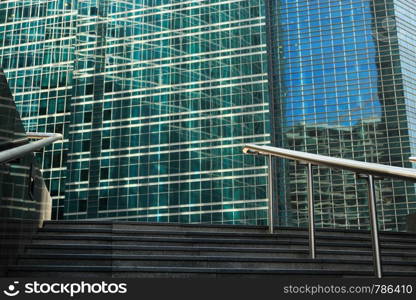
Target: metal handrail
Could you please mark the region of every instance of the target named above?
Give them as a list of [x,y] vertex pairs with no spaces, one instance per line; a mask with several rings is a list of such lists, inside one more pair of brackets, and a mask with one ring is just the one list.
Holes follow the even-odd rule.
[[366,162],[352,160],[350,159],[338,158],[327,156],[280,148],[269,146],[260,146],[252,144],[246,144],[243,150],[244,153],[253,152],[256,154],[266,155],[266,156],[270,155],[313,164],[314,165],[318,165],[347,170],[361,174],[369,174],[381,177],[398,178],[398,179],[416,181],[416,170],[411,168],[398,167]]
[[[338,158],[275,147],[267,146],[262,146],[251,144],[247,144],[243,149],[244,154],[254,154],[267,156],[269,159],[269,209],[272,208],[272,199],[271,195],[272,187],[271,172],[272,165],[271,161],[273,156],[294,160],[306,164],[308,168],[307,175],[307,189],[309,229],[309,247],[310,255],[313,260],[316,256],[313,193],[313,166],[323,166],[355,172],[358,175],[367,179],[369,200],[368,200],[370,215],[370,225],[372,240],[374,267],[376,277],[382,278],[382,270],[376,208],[376,198],[374,181],[375,177],[381,177],[396,178],[404,180],[408,180],[416,182],[416,170],[412,169],[358,161],[348,159]],[[269,222],[270,232],[273,233],[273,212],[269,212]],[[411,157],[410,160],[416,162],[416,157]]]
[[24,145],[19,146],[0,152],[0,163],[6,163],[21,157],[29,153],[33,152],[49,145],[56,141],[64,139],[63,138],[62,134],[56,133],[36,133],[28,132],[26,138],[41,139],[37,141],[34,141]]

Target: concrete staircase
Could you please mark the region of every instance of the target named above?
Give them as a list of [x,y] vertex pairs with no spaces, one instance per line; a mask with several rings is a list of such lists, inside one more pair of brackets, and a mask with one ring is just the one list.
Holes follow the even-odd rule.
[[[308,237],[307,230],[294,228],[279,228],[274,235],[268,234],[266,227],[218,225],[188,225],[149,223],[120,222],[48,221],[34,237],[31,244],[26,245],[24,253],[20,255],[16,265],[9,267],[8,276],[19,277],[100,277],[187,278],[191,277],[216,278],[228,277],[235,278],[258,278],[284,276],[329,277],[374,277],[370,233],[365,231],[325,230],[317,230],[317,260],[310,259],[308,253]],[[416,277],[416,234],[382,232],[380,236],[383,267],[384,277]]]

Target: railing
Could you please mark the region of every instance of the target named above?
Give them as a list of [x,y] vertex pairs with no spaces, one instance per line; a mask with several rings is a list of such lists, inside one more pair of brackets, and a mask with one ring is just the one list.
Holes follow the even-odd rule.
[[[368,200],[370,216],[370,225],[372,241],[374,268],[375,275],[378,279],[382,277],[382,270],[376,208],[376,198],[374,181],[375,177],[382,178],[386,177],[412,181],[416,182],[416,170],[412,169],[378,164],[351,160],[326,156],[279,148],[268,146],[260,146],[252,144],[248,144],[243,148],[243,152],[247,154],[254,154],[267,156],[269,165],[269,184],[268,189],[269,197],[269,231],[273,233],[274,224],[273,224],[272,183],[272,156],[279,157],[301,162],[307,165],[307,195],[308,209],[309,251],[312,259],[316,258],[315,234],[314,217],[313,192],[313,166],[321,166],[352,171],[359,176],[367,178],[368,190]],[[410,159],[416,161],[416,157]]]
[[[62,139],[62,134],[34,133],[30,133],[24,134],[22,126],[14,126],[14,123],[8,124],[6,120],[0,126],[3,131],[11,133],[10,136],[6,135],[0,144],[0,239],[0,277],[7,276],[7,270],[10,265],[15,264],[19,256],[24,249],[24,245],[30,243],[34,234],[42,225],[45,220],[50,220],[52,211],[52,199],[43,180],[41,172],[34,162],[34,156],[32,152],[36,151],[54,142]],[[20,122],[17,114],[15,119],[11,118],[12,121]]]
[[27,137],[17,142],[20,142],[30,138],[35,139],[39,139],[38,141],[34,141],[20,146],[16,146],[10,149],[0,152],[0,163],[6,163],[14,160],[27,154],[38,150],[49,145],[58,140],[62,140],[63,137],[62,134],[56,133],[32,133],[27,133]]

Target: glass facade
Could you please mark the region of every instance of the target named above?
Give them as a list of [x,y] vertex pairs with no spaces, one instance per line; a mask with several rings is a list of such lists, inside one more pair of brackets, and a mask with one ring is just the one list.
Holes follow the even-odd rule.
[[[273,0],[267,2],[270,63],[270,89],[272,105],[272,143],[281,147],[314,153],[397,166],[412,167],[408,159],[414,153],[415,47],[415,10],[409,1],[377,0],[321,0],[317,1],[295,0]],[[315,168],[314,196],[317,226],[325,227],[368,228],[367,191],[365,181],[354,177],[351,173],[323,168]],[[306,167],[286,162],[279,162],[278,184],[279,220],[282,225],[305,225],[307,221],[306,190]],[[404,229],[406,215],[416,210],[415,186],[411,183],[384,180],[378,182],[377,193],[380,228],[390,230]]]
[[73,44],[75,36],[73,25],[75,14],[70,0],[56,0],[52,1],[34,0],[25,0],[21,1],[0,1],[0,64],[4,69],[14,96],[15,102],[26,130],[32,132],[49,132],[64,133],[65,143],[56,143],[45,148],[43,152],[37,155],[41,164],[46,184],[53,199],[53,218],[62,218],[65,193],[66,167],[66,161],[68,146],[69,105],[72,93],[73,57]]
[[[63,133],[65,140],[47,148],[40,156],[44,176],[54,201],[53,217],[71,219],[112,219],[142,221],[265,224],[267,216],[267,166],[263,158],[242,154],[242,146],[247,143],[266,144],[309,152],[398,166],[412,167],[407,157],[416,154],[415,89],[416,11],[410,0],[218,0],[204,1],[154,0],[8,0],[0,2],[0,63],[5,69],[26,129],[32,131]],[[367,191],[365,181],[343,171],[315,168],[315,207],[317,226],[325,227],[368,228]],[[280,225],[306,226],[306,167],[278,160],[275,169],[275,192]],[[406,214],[416,211],[415,184],[384,179],[377,182],[378,209],[381,229],[403,230]]]
[[72,219],[97,218],[150,221],[228,223],[256,223],[265,221],[266,196],[265,192],[266,172],[264,162],[242,155],[241,146],[248,142],[264,142],[269,140],[268,124],[267,77],[264,7],[259,0],[243,1],[79,1],[77,9],[77,40],[75,50],[77,60],[74,65],[73,94],[71,105],[70,148],[68,159],[68,178],[65,216]]
[[[242,154],[243,143],[270,143],[264,4],[261,0],[187,1],[158,0],[100,1],[1,1],[0,6],[0,50],[1,62],[5,67],[27,128],[34,131],[63,131],[67,142],[62,149],[54,148],[46,151],[43,158],[44,175],[48,180],[58,213],[54,216],[70,219],[113,219],[151,221],[261,224],[266,222],[266,166],[264,160]],[[63,211],[61,199],[66,203]]]

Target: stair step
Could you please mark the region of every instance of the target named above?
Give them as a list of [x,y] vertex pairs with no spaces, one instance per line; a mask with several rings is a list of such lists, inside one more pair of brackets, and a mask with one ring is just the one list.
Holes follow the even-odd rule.
[[[374,277],[374,271],[367,271],[359,270],[355,271],[341,270],[303,269],[299,270],[295,269],[279,269],[243,268],[199,268],[177,267],[131,267],[109,266],[51,266],[35,265],[33,266],[12,266],[9,272],[9,276],[51,277],[81,277],[95,277],[124,277],[149,278],[153,277],[158,278],[188,278],[200,277],[220,278],[222,277],[241,278],[284,277],[295,276],[310,277]],[[406,271],[395,271],[391,272],[384,272],[384,277],[416,277],[416,272]]]
[[[241,246],[252,245],[255,247],[274,247],[278,245],[286,245],[290,247],[302,245],[307,246],[309,241],[305,240],[301,241],[294,239],[261,240],[238,238],[234,238],[222,239],[205,237],[203,238],[181,237],[156,237],[118,236],[76,235],[68,235],[40,234],[33,237],[33,243],[43,243],[47,240],[52,240],[61,243],[73,243],[73,241],[81,240],[86,243],[92,243],[105,244],[110,242],[114,244],[135,244],[139,243],[143,245],[145,244],[160,245],[160,246],[168,244],[172,245],[193,244],[191,245],[200,244],[222,245],[231,244],[234,246]],[[316,246],[325,249],[333,247],[345,249],[368,248],[372,247],[370,242],[357,242],[348,241],[344,242],[334,241],[321,241],[317,240]],[[416,253],[416,244],[409,244],[387,243],[381,242],[381,249],[395,249],[406,250],[412,253]]]
[[199,230],[214,232],[226,231],[256,233],[265,233],[269,229],[265,226],[238,225],[216,224],[191,224],[169,223],[155,223],[122,221],[118,222],[108,221],[84,221],[44,221],[44,228],[65,228],[71,226],[71,227],[86,228],[102,228],[125,229],[135,229],[139,228],[143,230],[172,231],[194,231],[192,230],[201,231]]
[[[251,256],[252,257],[208,256],[178,255],[130,255],[108,254],[26,254],[19,257],[19,262],[25,265],[43,265],[47,264],[60,265],[67,264],[85,266],[83,265],[100,266],[108,265],[119,266],[158,266],[217,267],[248,267],[271,268],[279,267],[290,268],[314,268],[331,269],[335,268],[349,270],[354,270],[373,269],[372,263],[372,259],[345,259],[341,260],[337,259],[321,258],[314,259],[306,258],[270,258]],[[416,271],[416,262],[407,262],[386,260],[382,263],[385,271],[402,270]]]
[[[179,254],[206,255],[230,255],[249,256],[254,254],[266,257],[309,257],[309,250],[305,247],[297,248],[276,248],[234,247],[225,246],[221,247],[205,246],[165,246],[162,248],[158,246],[135,245],[81,244],[33,244],[27,246],[26,251],[29,254],[53,254],[58,252],[65,254],[81,254],[88,253],[92,251],[97,254],[105,254],[109,253],[118,254],[127,254],[148,255],[149,253],[158,254]],[[372,251],[356,250],[327,250],[317,249],[317,256],[328,258],[354,258],[372,257]],[[382,251],[382,257],[405,261],[416,261],[416,254],[406,252],[402,252]]]
[[[309,239],[309,234],[302,232],[278,232],[274,234],[262,233],[232,232],[188,231],[179,231],[165,230],[161,231],[155,230],[121,229],[114,229],[96,228],[92,229],[88,228],[80,228],[69,227],[65,228],[44,228],[39,231],[39,235],[48,235],[52,234],[59,235],[67,234],[69,235],[73,234],[85,236],[91,235],[106,236],[153,236],[176,237],[205,237],[228,238],[245,238],[266,240],[287,239]],[[316,234],[316,240],[332,240],[355,241],[364,241],[368,242],[372,239],[370,236],[344,235],[340,236],[334,235],[328,235],[322,232]],[[416,246],[416,239],[402,239],[388,236],[380,238],[380,241],[386,243],[396,243],[403,244],[414,243]]]
[[[219,233],[217,232],[250,233],[268,234],[268,226],[250,225],[239,225],[217,224],[191,224],[169,223],[140,222],[124,221],[87,221],[77,220],[69,221],[44,221],[44,228],[91,228],[89,229],[98,228],[129,229],[133,230],[139,228],[142,230],[169,231],[201,231]],[[317,234],[322,233],[326,235],[343,236],[341,235],[370,237],[370,230],[365,230],[320,228],[316,228]],[[380,237],[397,237],[401,239],[412,239],[416,241],[416,233],[408,232],[379,231]],[[307,227],[275,227],[275,232],[298,233],[307,233]]]

